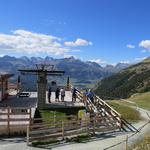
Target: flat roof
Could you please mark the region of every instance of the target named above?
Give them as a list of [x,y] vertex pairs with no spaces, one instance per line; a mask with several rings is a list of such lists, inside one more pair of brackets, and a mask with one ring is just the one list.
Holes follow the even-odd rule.
[[14,95],[9,97],[7,97],[9,98],[0,102],[0,108],[4,108],[8,107],[15,108],[20,108],[24,109],[36,107],[37,103],[37,97],[35,93],[30,92],[31,96],[30,94],[30,97],[18,97]]
[[11,77],[15,74],[9,74],[5,73],[7,74],[0,73],[0,82],[2,79],[6,79]]

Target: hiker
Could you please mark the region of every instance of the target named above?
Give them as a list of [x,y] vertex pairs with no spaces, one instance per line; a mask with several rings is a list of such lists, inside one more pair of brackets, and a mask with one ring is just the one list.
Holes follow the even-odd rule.
[[75,87],[72,89],[72,102],[76,102],[76,93],[77,91]]
[[51,102],[51,87],[49,87],[48,92],[48,100],[50,104]]
[[90,99],[93,104],[94,102],[94,94],[91,90],[90,88],[87,94],[87,97]]
[[57,103],[57,99],[59,103],[59,97],[60,91],[58,87],[57,88],[55,92],[55,100]]
[[65,89],[63,87],[60,91],[61,95],[61,101],[64,102],[65,93]]
[[86,89],[84,93],[84,94],[87,98],[88,94],[88,90]]

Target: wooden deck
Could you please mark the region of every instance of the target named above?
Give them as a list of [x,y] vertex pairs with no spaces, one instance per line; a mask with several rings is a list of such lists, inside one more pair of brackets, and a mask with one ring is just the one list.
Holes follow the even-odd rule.
[[[22,98],[18,97],[14,94],[17,94],[14,92],[10,93],[13,95],[8,98],[8,99],[1,102],[0,103],[0,108],[4,108],[10,106],[8,107],[19,108],[36,108],[37,106],[37,92],[28,92],[30,93],[30,97],[26,97]],[[46,108],[59,108],[76,107],[84,107],[84,105],[77,97],[76,102],[72,102],[72,95],[71,91],[66,91],[65,94],[64,102],[61,102],[61,96],[59,96],[59,102],[56,102],[55,99],[55,92],[52,92],[51,97],[51,103],[48,102],[48,92],[46,92],[46,101],[45,99],[46,104]]]
[[51,103],[48,102],[48,96],[46,99],[46,107],[49,108],[60,108],[75,107],[84,107],[84,104],[81,102],[80,101],[77,97],[76,102],[72,102],[72,93],[70,91],[66,91],[65,94],[64,102],[61,102],[61,97],[59,97],[59,102],[56,102],[55,99],[55,92],[52,92],[51,99]]

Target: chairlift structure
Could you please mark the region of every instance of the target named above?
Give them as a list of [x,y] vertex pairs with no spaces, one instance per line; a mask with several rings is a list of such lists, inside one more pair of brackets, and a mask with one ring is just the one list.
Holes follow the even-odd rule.
[[60,76],[64,75],[65,71],[59,70],[55,70],[54,65],[48,64],[36,64],[36,68],[34,69],[19,69],[18,71],[22,72],[21,73],[21,74],[26,75],[36,75],[37,77],[37,91],[38,107],[39,109],[43,109],[45,108],[46,94],[47,80],[47,76]]

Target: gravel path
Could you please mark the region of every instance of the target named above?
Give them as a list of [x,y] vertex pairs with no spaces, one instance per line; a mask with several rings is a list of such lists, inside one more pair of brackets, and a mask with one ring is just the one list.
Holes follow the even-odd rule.
[[[45,149],[60,150],[98,150],[102,150],[106,149],[115,150],[125,150],[126,144],[125,142],[114,147],[111,147],[111,146],[123,141],[124,140],[126,139],[127,135],[129,136],[133,134],[134,133],[116,133],[118,132],[103,136],[102,137],[98,139],[94,139],[86,143],[79,143],[64,145],[63,144],[56,146],[52,148],[48,147]],[[10,139],[10,138],[8,139],[4,139],[0,140],[0,150],[38,150],[43,150],[40,148],[27,147],[25,142],[20,138],[14,138]],[[130,145],[136,141],[142,138],[147,134],[150,133],[150,123],[143,128],[141,132],[137,133],[136,135],[131,138],[129,138],[129,142],[128,144]],[[133,125],[137,128],[138,128],[145,124],[149,119],[146,113],[149,113],[150,115],[150,111],[148,111],[141,109],[138,108],[138,110],[143,118],[143,120]]]

